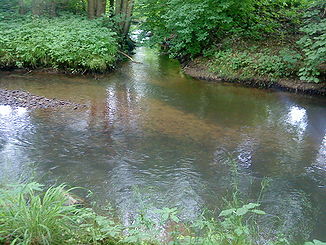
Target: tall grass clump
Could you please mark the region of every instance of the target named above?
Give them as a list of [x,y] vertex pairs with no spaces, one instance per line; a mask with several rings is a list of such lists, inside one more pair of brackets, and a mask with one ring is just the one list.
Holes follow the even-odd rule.
[[19,16],[9,17],[3,14],[0,17],[0,68],[27,68],[31,69],[40,68],[50,68],[63,70],[71,72],[103,72],[114,67],[117,59],[118,43],[119,43],[117,35],[110,27],[103,25],[103,21],[99,20],[89,20],[85,17],[74,15],[64,15],[60,17],[53,18],[29,16]]
[[69,195],[69,191],[65,190],[65,186],[61,185],[43,190],[43,186],[37,183],[33,182],[28,184],[7,185],[0,188],[0,244],[67,244],[96,244],[101,241],[106,241],[106,244],[115,244],[112,235],[116,234],[117,225],[113,223],[111,219],[100,216],[94,213],[91,209],[78,207],[75,205],[68,205]]
[[74,223],[71,217],[74,207],[64,205],[67,200],[64,195],[64,186],[54,187],[49,188],[44,194],[38,193],[42,190],[40,185],[36,183],[31,183],[26,185],[10,185],[0,191],[0,237],[15,244],[59,244],[64,238],[65,234],[69,233]]

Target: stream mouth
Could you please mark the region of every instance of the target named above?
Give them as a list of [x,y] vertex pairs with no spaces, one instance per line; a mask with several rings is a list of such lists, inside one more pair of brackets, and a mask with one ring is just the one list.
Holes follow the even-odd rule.
[[[48,185],[64,182],[72,186],[79,186],[92,191],[93,198],[100,208],[110,204],[115,207],[122,221],[127,224],[143,204],[153,208],[178,207],[182,219],[187,221],[196,219],[205,209],[218,210],[230,185],[229,166],[224,164],[225,151],[236,160],[241,177],[241,192],[252,200],[258,197],[260,181],[265,177],[271,178],[271,185],[267,190],[263,203],[269,212],[285,217],[284,229],[294,234],[294,239],[300,242],[307,238],[296,235],[308,221],[312,229],[305,232],[318,240],[325,240],[326,218],[326,97],[292,94],[280,91],[246,88],[234,85],[208,83],[192,79],[183,74],[177,62],[146,48],[136,48],[135,60],[142,64],[127,62],[114,73],[96,79],[89,77],[60,75],[0,73],[0,89],[23,90],[35,95],[86,105],[84,110],[59,109],[55,108],[35,109],[0,104],[0,182],[33,178]],[[296,231],[291,230],[295,224]],[[86,195],[82,190],[80,195]]]

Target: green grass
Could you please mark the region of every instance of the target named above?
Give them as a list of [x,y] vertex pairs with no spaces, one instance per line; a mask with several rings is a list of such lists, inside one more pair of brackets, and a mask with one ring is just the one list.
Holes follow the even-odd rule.
[[103,25],[103,21],[99,20],[88,20],[87,18],[74,15],[67,15],[54,18],[26,16],[10,16],[2,14],[0,17],[0,68],[27,68],[31,69],[40,68],[47,68],[58,69],[73,72],[103,72],[114,67],[117,59],[118,43],[118,38],[116,33],[109,27]]
[[108,244],[115,243],[113,237],[118,226],[110,219],[95,214],[91,209],[85,208],[80,208],[75,205],[67,205],[69,193],[63,185],[51,187],[44,192],[42,185],[34,182],[27,184],[6,185],[0,189],[0,244],[93,244],[97,244],[98,241],[104,241]]

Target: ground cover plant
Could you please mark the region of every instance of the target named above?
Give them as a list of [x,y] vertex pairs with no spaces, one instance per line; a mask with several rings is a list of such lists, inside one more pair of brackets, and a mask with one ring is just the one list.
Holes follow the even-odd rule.
[[70,15],[53,18],[27,16],[13,17],[9,17],[5,15],[0,15],[0,67],[5,68],[49,68],[67,70],[71,72],[80,72],[91,71],[102,72],[114,67],[117,61],[118,41],[117,34],[109,28],[104,26],[100,20],[89,20],[84,17]]
[[296,79],[299,71],[302,65],[302,56],[298,50],[291,47],[290,43],[278,45],[278,42],[270,41],[266,45],[262,45],[263,42],[242,42],[243,46],[233,45],[228,44],[227,47],[222,47],[219,49],[207,54],[208,59],[210,59],[209,66],[209,70],[217,74],[221,77],[230,79],[234,78],[247,79],[254,79],[259,78],[273,81],[282,78],[291,78]]

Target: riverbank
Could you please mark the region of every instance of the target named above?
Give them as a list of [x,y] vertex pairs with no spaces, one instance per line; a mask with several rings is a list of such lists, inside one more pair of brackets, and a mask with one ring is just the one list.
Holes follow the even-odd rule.
[[273,79],[259,77],[251,78],[243,78],[235,76],[224,76],[215,72],[213,72],[211,68],[213,61],[208,58],[203,57],[199,57],[183,65],[183,69],[184,73],[194,78],[204,80],[216,82],[224,82],[240,84],[247,87],[264,88],[273,88],[285,90],[291,92],[297,92],[306,94],[319,95],[326,95],[326,82],[314,83],[305,82],[297,79]]

